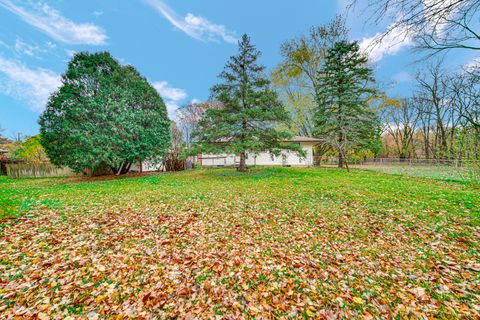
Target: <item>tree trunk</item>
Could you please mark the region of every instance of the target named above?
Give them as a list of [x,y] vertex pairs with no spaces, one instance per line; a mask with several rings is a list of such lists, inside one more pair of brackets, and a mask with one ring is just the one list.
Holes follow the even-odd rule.
[[117,170],[115,174],[117,176],[119,176],[123,167],[124,162],[123,161]]
[[338,168],[343,168],[344,164],[344,161],[343,154],[342,150],[338,150]]
[[116,171],[115,174],[116,175],[118,176],[122,174],[122,175],[128,173],[132,164],[133,163],[127,162],[122,162],[118,169],[114,170]]
[[128,162],[125,162],[122,167],[121,172],[122,175],[128,173],[130,169],[132,163]]
[[239,169],[237,169],[241,172],[245,172],[246,170],[246,155],[245,151],[242,151],[240,154],[240,160]]
[[345,165],[345,166],[348,172],[350,171],[349,165],[348,162],[347,157],[345,157],[343,158]]

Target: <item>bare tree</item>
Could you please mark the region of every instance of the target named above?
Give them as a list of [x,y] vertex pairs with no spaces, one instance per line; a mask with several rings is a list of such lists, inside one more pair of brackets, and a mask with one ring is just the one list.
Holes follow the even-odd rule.
[[[433,53],[445,50],[454,49],[480,50],[480,34],[478,30],[478,22],[480,14],[480,0],[368,0],[368,8],[373,11],[371,18],[376,24],[384,20],[393,21],[384,33],[376,39],[377,44],[390,35],[403,35],[404,39],[410,39],[416,42],[419,48],[433,49]],[[359,0],[352,0],[351,5],[352,8]]]
[[465,125],[470,126],[480,135],[480,66],[474,66],[470,68],[467,68],[453,77],[451,86],[452,96],[454,100],[457,113],[465,122]]
[[[458,158],[478,159],[480,156],[480,144],[477,142],[480,141],[480,70],[478,65],[472,65],[467,67],[463,70],[452,75],[449,82],[449,90],[450,98],[453,108],[452,114],[454,115],[457,125],[452,126],[451,142],[457,153]],[[453,138],[457,143],[454,144]]]
[[417,99],[423,99],[422,111],[429,121],[434,120],[434,126],[428,125],[429,130],[434,129],[434,134],[433,149],[435,158],[442,158],[450,156],[448,143],[450,126],[452,124],[449,118],[452,107],[448,100],[447,72],[442,67],[441,62],[437,62],[428,66],[426,72],[422,72],[417,75],[418,90]]
[[203,116],[206,111],[211,108],[221,108],[220,104],[217,102],[207,102],[199,103],[193,102],[179,108],[176,115],[179,128],[183,134],[183,138],[187,146],[191,146],[192,142],[192,134],[197,127],[198,123]]
[[419,140],[422,146],[422,157],[429,159],[431,158],[433,153],[434,153],[432,145],[432,136],[434,136],[433,130],[434,126],[434,120],[433,115],[431,111],[431,105],[428,98],[417,93],[418,94],[410,99],[411,107],[415,109],[415,111],[418,115],[419,119],[419,127],[415,135],[417,140]]
[[183,158],[184,145],[183,140],[183,136],[182,132],[174,121],[172,121],[171,126],[171,146],[165,156],[163,163],[166,171],[179,171],[184,169],[185,162]]
[[3,132],[5,131],[4,129],[0,127],[0,144],[5,144],[9,142],[9,140],[5,137],[3,137]]
[[417,109],[412,107],[413,102],[409,99],[407,99],[400,102],[400,104],[391,104],[381,109],[383,121],[383,127],[384,131],[387,135],[391,136],[395,144],[397,154],[399,158],[410,158],[415,157],[415,135],[420,119],[420,114]]

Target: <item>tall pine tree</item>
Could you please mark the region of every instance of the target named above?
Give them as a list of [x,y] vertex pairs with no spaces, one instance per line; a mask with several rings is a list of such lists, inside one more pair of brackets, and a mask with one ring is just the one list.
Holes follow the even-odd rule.
[[346,159],[351,149],[368,148],[375,143],[379,135],[379,119],[369,102],[378,92],[374,86],[375,80],[372,69],[368,65],[368,58],[361,53],[357,42],[338,41],[333,47],[328,50],[325,62],[318,75],[318,89],[316,97],[317,106],[315,112],[316,135],[332,146],[338,153],[338,166],[342,168],[346,164]]
[[278,124],[289,121],[289,115],[270,86],[270,82],[264,75],[265,67],[256,63],[261,53],[251,44],[248,35],[244,35],[239,42],[239,54],[231,57],[220,76],[224,83],[216,85],[211,89],[212,99],[220,102],[221,107],[208,109],[199,123],[198,129],[194,134],[196,142],[196,151],[215,154],[223,153],[240,155],[239,171],[245,171],[246,156],[247,152],[255,154],[266,151],[278,156],[285,149],[301,152],[299,146],[281,142],[292,137],[289,133],[278,129]]

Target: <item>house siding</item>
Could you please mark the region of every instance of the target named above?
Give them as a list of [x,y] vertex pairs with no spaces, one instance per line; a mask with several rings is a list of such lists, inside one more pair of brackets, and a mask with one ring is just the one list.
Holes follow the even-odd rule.
[[[313,165],[313,147],[316,143],[308,142],[300,142],[301,147],[305,151],[306,155],[305,157],[300,157],[297,153],[289,151],[284,151],[278,156],[274,156],[267,152],[263,152],[255,155],[250,153],[247,154],[246,164],[249,166],[257,165],[264,166],[309,166]],[[228,166],[232,166],[239,163],[240,157],[236,155],[221,154],[217,155],[209,154],[203,154],[201,160],[201,165],[207,167]]]

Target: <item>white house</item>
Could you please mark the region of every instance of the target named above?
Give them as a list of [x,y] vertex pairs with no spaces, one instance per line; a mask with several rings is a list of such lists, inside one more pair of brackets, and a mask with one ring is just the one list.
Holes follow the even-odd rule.
[[[246,165],[249,166],[255,165],[266,166],[310,166],[314,164],[313,159],[313,149],[315,145],[319,144],[321,140],[314,138],[296,136],[292,140],[284,141],[290,143],[296,143],[300,145],[306,153],[306,157],[300,157],[296,152],[284,151],[278,156],[274,156],[267,152],[263,152],[258,154],[246,154]],[[198,159],[202,167],[210,167],[233,166],[238,165],[240,161],[240,155],[232,155],[222,154],[218,155],[208,154],[202,154]]]

